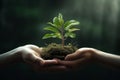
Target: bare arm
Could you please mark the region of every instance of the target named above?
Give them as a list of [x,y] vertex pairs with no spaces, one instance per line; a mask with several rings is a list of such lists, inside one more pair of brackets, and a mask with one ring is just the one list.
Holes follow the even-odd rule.
[[92,64],[95,63],[102,63],[103,65],[107,65],[109,67],[114,67],[116,69],[120,69],[120,56],[118,55],[113,54],[105,52],[92,48],[81,48],[79,49],[75,52],[71,54],[67,55],[64,61],[59,60],[59,63],[63,65],[67,66],[67,69],[71,69],[70,70],[79,68],[85,65],[85,64],[92,63]]
[[104,63],[102,64],[108,65],[113,67],[117,67],[120,68],[120,55],[117,55],[105,52],[98,50],[94,49],[92,50],[96,53],[93,54],[93,58],[99,62],[100,63]]
[[42,49],[43,48],[40,48],[34,45],[24,45],[26,46],[22,46],[7,52],[0,55],[0,67],[5,67],[3,66],[7,67],[5,66],[12,64],[13,66],[13,63],[17,63],[21,62],[26,63],[33,67],[35,70],[40,71],[49,71],[53,70],[51,71],[61,70],[65,69],[65,66],[55,66],[58,64],[57,61],[58,60],[45,60],[41,57]]
[[20,48],[16,48],[16,49],[9,51],[0,55],[0,67],[8,65],[11,63],[15,63],[19,61],[20,60],[20,56],[22,56],[18,53],[20,50]]

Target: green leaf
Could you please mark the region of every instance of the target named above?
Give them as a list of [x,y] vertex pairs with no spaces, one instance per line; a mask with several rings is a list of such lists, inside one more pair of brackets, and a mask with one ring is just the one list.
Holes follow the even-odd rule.
[[51,32],[59,33],[59,30],[54,27],[50,26],[46,27],[45,26],[44,30],[53,31]]
[[62,39],[62,37],[60,33],[55,33],[56,37],[60,39]]
[[55,37],[54,33],[50,33],[52,34],[45,34],[42,39],[52,38],[56,38]]
[[75,38],[76,36],[76,34],[75,33],[67,32],[66,34],[65,32],[65,37]]
[[64,23],[63,16],[61,13],[60,13],[59,12],[58,19],[61,27]]
[[76,34],[74,32],[78,30],[80,30],[80,29],[73,27],[80,24],[79,21],[73,20],[71,20],[64,22],[63,16],[60,12],[58,15],[59,16],[57,16],[53,18],[53,22],[48,22],[49,26],[45,27],[44,30],[51,31],[51,33],[45,34],[42,39],[53,38],[58,38],[62,40],[63,40],[63,37],[68,38],[66,37],[75,38],[76,36]]
[[73,26],[79,25],[80,24],[79,21],[74,20],[70,20],[70,21],[65,22],[64,26],[65,30],[66,30],[72,27]]
[[48,22],[49,25],[55,27],[56,27],[56,25],[50,22]]
[[57,17],[54,17],[53,20],[53,24],[57,26],[55,27],[58,27],[58,29],[60,25],[59,21]]
[[45,34],[42,39],[52,38],[53,36],[53,34]]
[[72,32],[80,30],[81,29],[76,28],[72,28],[67,30],[68,32]]
[[57,38],[61,39],[61,37],[60,33],[52,33],[48,34],[45,34],[42,39],[53,38]]

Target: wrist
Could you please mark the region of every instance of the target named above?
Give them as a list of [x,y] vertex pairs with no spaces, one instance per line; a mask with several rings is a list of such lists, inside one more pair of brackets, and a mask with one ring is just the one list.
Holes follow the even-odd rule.
[[5,59],[7,59],[9,63],[15,63],[22,62],[22,56],[21,51],[22,53],[22,49],[23,48],[20,47],[16,48],[6,53],[7,56],[8,54],[8,58]]
[[103,61],[105,61],[103,60],[107,58],[104,56],[109,56],[105,54],[108,54],[104,52],[96,49],[93,49],[94,54],[93,52],[93,60],[94,58],[95,62],[100,63]]
[[21,61],[21,59],[20,48],[15,48],[17,49],[14,49],[5,53],[4,53],[0,55],[0,66],[2,67],[3,66],[10,65],[12,62],[12,64],[15,63],[19,63],[17,62]]
[[23,47],[19,47],[17,48],[16,48],[15,52],[13,54],[14,58],[13,59],[17,62],[22,62],[23,61],[22,57],[23,49],[24,51]]

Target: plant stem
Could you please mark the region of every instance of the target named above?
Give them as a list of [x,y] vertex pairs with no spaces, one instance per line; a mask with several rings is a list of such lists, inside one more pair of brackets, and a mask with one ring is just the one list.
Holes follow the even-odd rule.
[[62,34],[62,47],[64,47],[64,36]]
[[64,28],[62,26],[61,30],[62,42],[62,46],[64,49],[64,42],[65,44],[64,39],[65,41],[64,36]]

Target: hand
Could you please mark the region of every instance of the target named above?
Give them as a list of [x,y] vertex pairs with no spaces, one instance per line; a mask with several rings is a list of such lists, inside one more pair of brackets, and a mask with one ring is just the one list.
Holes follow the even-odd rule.
[[62,65],[66,66],[68,70],[72,70],[70,69],[74,70],[72,69],[77,69],[83,66],[88,63],[91,63],[93,60],[93,55],[95,52],[95,50],[91,48],[82,48],[78,49],[75,53],[70,54],[65,57],[65,61],[58,60],[58,62]]
[[52,59],[54,60],[43,60],[45,59],[41,58],[41,54],[42,48],[40,48],[34,45],[27,45],[20,48],[21,49],[19,54],[23,55],[22,56],[23,61],[33,66],[34,68],[35,69],[39,71],[52,71],[61,70],[65,69],[65,66],[61,66],[59,65],[58,67],[57,63],[58,64],[57,60]]
[[105,52],[92,48],[82,48],[78,49],[75,53],[70,54],[66,56],[64,61],[58,60],[59,64],[63,65],[67,67],[67,70],[71,70],[80,68],[86,64],[88,64],[92,62],[92,63],[97,62],[95,63],[100,63],[108,66],[109,67],[114,67],[114,69],[119,69],[120,67],[120,56],[118,55],[112,54]]
[[18,61],[23,62],[29,64],[34,67],[34,69],[41,71],[51,71],[52,70],[53,71],[58,70],[62,70],[66,67],[65,66],[61,66],[59,65],[58,67],[57,63],[58,64],[57,60],[43,60],[45,59],[41,58],[41,54],[42,48],[40,48],[34,45],[24,45],[26,46],[22,46],[15,49],[7,52],[7,53],[2,54],[0,57],[0,65],[2,65],[15,62],[17,61],[18,64]]

